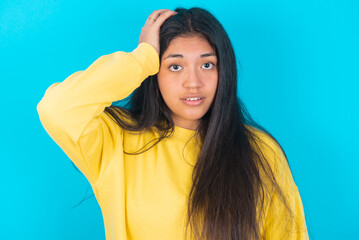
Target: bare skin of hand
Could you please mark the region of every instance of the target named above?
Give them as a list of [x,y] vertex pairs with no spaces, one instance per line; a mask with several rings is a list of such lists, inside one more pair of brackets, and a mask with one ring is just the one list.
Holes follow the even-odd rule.
[[165,21],[171,16],[172,16],[178,13],[167,9],[160,9],[162,10],[157,10],[152,13],[148,18],[146,22],[141,31],[141,33],[139,39],[139,44],[143,42],[146,42],[152,45],[156,50],[159,55],[160,44],[159,43],[159,36],[160,28]]

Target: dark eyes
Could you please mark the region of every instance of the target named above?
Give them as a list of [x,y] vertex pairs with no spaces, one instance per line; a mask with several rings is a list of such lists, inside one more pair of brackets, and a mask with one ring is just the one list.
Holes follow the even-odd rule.
[[214,65],[213,63],[206,63],[201,66],[205,69],[211,69],[215,66]]
[[178,71],[182,69],[182,67],[178,65],[172,65],[168,68],[172,71]]
[[[169,67],[170,70],[175,72],[178,71],[182,70],[183,68],[179,65],[174,64]],[[213,68],[215,65],[213,63],[209,62],[208,63],[204,63],[201,67],[204,69],[208,69],[208,70]]]

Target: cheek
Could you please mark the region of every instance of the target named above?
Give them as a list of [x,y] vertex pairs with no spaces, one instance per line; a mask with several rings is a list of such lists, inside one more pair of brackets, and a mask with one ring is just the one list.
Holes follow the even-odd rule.
[[217,75],[213,74],[214,75],[208,76],[207,80],[208,78],[208,86],[207,84],[208,88],[208,91],[212,93],[213,94],[215,94],[217,90],[218,84],[218,79]]
[[169,79],[168,74],[164,73],[166,72],[162,70],[162,68],[161,66],[159,73],[157,74],[157,78],[159,89],[160,87],[161,92],[167,88],[168,88],[169,83],[168,79],[168,77]]
[[162,95],[171,95],[175,94],[177,89],[178,89],[179,85],[178,86],[179,81],[178,76],[174,74],[162,73],[158,73],[157,80],[158,78],[158,85]]
[[170,100],[171,102],[171,97],[173,97],[174,96],[173,87],[171,83],[168,79],[161,77],[158,78],[158,83],[159,89],[163,99],[167,105]]
[[157,79],[159,90],[160,88],[161,93],[161,95],[164,88],[165,88],[165,82],[166,84],[165,77],[164,75],[163,77],[163,73],[162,75],[160,71],[157,75]]
[[213,90],[215,94],[217,92],[218,84],[218,79],[217,79],[214,84],[213,86]]

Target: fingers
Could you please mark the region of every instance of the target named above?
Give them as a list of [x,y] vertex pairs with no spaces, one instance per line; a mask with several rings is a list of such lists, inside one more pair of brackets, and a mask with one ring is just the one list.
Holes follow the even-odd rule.
[[165,20],[171,16],[176,14],[177,12],[172,11],[167,9],[161,9],[153,12],[148,18],[146,22],[146,25],[151,25],[156,23],[156,24],[161,26]]
[[152,12],[149,16],[147,20],[147,22],[155,21],[161,13],[165,12],[167,9],[159,9],[161,10],[156,10]]
[[139,39],[139,43],[146,42],[150,44],[156,49],[157,53],[159,53],[159,36],[160,28],[165,21],[171,16],[176,14],[178,13],[167,9],[160,9],[162,10],[157,10],[152,13],[148,18],[146,22],[141,31],[141,33]]
[[160,14],[155,21],[155,23],[160,25],[161,26],[164,22],[165,21],[170,17],[178,13],[170,10],[166,10],[168,11],[165,11],[161,13]]

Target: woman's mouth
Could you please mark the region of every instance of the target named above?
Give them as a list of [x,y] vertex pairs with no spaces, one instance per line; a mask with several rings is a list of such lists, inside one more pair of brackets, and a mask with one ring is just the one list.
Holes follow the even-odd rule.
[[204,98],[198,97],[194,97],[190,98],[185,98],[180,100],[182,101],[186,104],[191,106],[195,106],[199,105],[203,102]]

